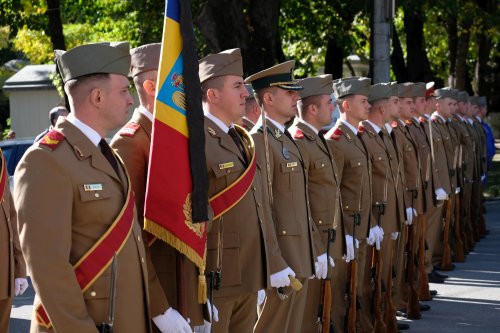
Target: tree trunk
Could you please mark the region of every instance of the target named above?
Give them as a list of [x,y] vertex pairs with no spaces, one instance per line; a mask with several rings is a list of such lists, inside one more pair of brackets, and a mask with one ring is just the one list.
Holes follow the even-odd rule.
[[450,13],[447,18],[447,25],[448,41],[449,55],[448,59],[449,63],[449,69],[448,86],[455,87],[455,69],[457,53],[457,42],[458,38],[457,27],[457,17],[456,13]]
[[278,40],[278,32],[279,0],[256,0],[249,2],[246,14],[242,11],[246,2],[239,0],[209,0],[201,6],[200,13],[196,20],[197,25],[204,36],[211,51],[215,53],[228,49],[240,47],[242,53],[245,76],[252,74],[275,64],[278,57],[283,58],[283,52],[278,50],[281,46]]
[[54,50],[58,49],[62,50],[66,50],[64,37],[63,33],[63,29],[60,14],[60,0],[47,0],[47,13],[49,21],[48,26],[48,35],[50,36],[52,45]]
[[332,74],[334,79],[341,78],[343,77],[343,60],[345,55],[344,52],[344,48],[339,44],[338,39],[329,39],[327,43],[327,48],[325,58],[325,65],[324,72],[327,74]]
[[[493,76],[492,69],[487,65],[492,47],[492,41],[491,34],[484,33],[491,27],[484,20],[482,25],[478,30],[476,38],[476,42],[478,49],[477,60],[475,70],[475,80],[476,85],[475,90],[480,96],[488,96],[492,95],[491,86],[489,82],[493,82]],[[496,13],[495,0],[485,0],[481,1],[477,1],[478,5],[487,13],[488,13],[494,17]]]
[[391,65],[394,73],[396,77],[397,82],[403,83],[408,81],[408,74],[403,53],[398,33],[396,28],[393,24],[392,34],[393,33],[392,37],[393,51],[391,55]]
[[[455,87],[456,89],[472,91],[467,89],[468,79],[468,69],[467,62],[468,52],[470,40],[470,29],[472,24],[472,20],[469,13],[462,12],[459,17],[458,26],[458,30],[457,49],[455,67]],[[460,0],[459,5],[462,11],[466,7],[468,0]]]
[[404,25],[406,34],[407,54],[407,62],[408,80],[415,82],[426,82],[432,80],[433,76],[431,70],[425,47],[425,43],[423,31],[424,20],[422,15],[423,7],[420,1],[412,0],[408,0],[403,3],[404,13]]

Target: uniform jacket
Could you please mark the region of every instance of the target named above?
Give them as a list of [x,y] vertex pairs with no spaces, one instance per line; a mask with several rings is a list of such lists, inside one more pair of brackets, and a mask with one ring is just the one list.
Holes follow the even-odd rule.
[[[300,152],[294,142],[269,121],[267,121],[269,161],[271,173],[272,195],[273,199],[272,214],[276,235],[281,253],[286,263],[296,274],[297,278],[308,278],[314,274],[314,264],[316,256],[321,255],[324,251],[318,230],[312,220],[309,208],[309,203],[307,187],[307,170]],[[263,129],[260,125],[254,127],[251,133],[255,141],[257,152],[258,163],[264,168],[266,168],[265,146]],[[267,172],[263,179],[265,186],[263,186],[266,191],[268,187]]]
[[[369,154],[372,164],[372,217],[376,222],[380,221],[380,225],[386,234],[401,231],[401,225],[404,221],[404,213],[399,206],[399,201],[404,199],[398,197],[398,191],[401,191],[401,178],[399,172],[399,166],[398,157],[393,146],[389,151],[391,142],[385,142],[381,137],[379,133],[385,132],[384,135],[388,135],[387,131],[381,130],[378,134],[369,122],[363,121],[360,126],[361,137]],[[378,218],[379,211],[376,204],[385,204],[385,213]]]
[[440,117],[436,115],[432,117],[432,121],[439,131],[441,135],[442,143],[444,148],[448,169],[448,176],[450,185],[450,189],[449,193],[454,193],[457,186],[456,167],[458,160],[459,146],[454,144],[454,140],[445,120]]
[[[77,128],[64,118],[55,128],[65,136],[54,148],[38,143],[34,144],[21,159],[15,172],[16,190],[14,194],[15,205],[18,211],[18,224],[22,249],[31,273],[32,280],[36,291],[35,304],[41,301],[55,329],[48,330],[38,325],[34,316],[31,323],[31,332],[97,332],[95,325],[108,321],[111,270],[109,266],[83,294],[76,280],[73,265],[84,255],[109,228],[124,204],[128,187],[124,166],[119,162],[119,176],[98,148]],[[134,218],[132,230],[117,257],[116,296],[114,326],[117,332],[150,332],[147,287],[147,270],[142,236],[139,224]],[[100,184],[102,190],[84,191],[85,184]]]
[[461,168],[461,173],[459,177],[459,181],[460,187],[462,187],[473,179],[474,165],[474,160],[473,156],[474,151],[473,142],[471,138],[468,130],[467,125],[458,115],[454,115],[449,124],[454,128],[460,142],[462,150],[461,163],[460,170]]
[[[222,271],[222,287],[215,292],[215,296],[234,296],[269,288],[269,275],[287,267],[281,256],[273,227],[269,202],[263,187],[265,183],[261,167],[263,164],[259,162],[253,183],[248,191],[238,203],[219,218],[214,220],[208,236],[207,271],[215,270],[220,267]],[[209,179],[209,196],[213,197],[236,181],[246,169],[246,163],[240,151],[231,137],[211,120],[205,117],[205,141],[207,168]],[[222,263],[218,262],[218,252],[222,249]]]
[[336,259],[340,259],[344,253],[344,244],[345,240],[341,215],[340,180],[336,164],[334,160],[333,155],[325,140],[320,138],[309,126],[299,121],[296,125],[292,126],[289,130],[297,145],[304,160],[304,164],[308,171],[308,190],[311,215],[321,236],[324,246],[323,254],[326,251],[327,229],[332,228],[336,230],[336,238],[333,244],[330,245],[330,256]]
[[[136,205],[141,226],[143,226],[144,220],[143,216],[150,148],[152,124],[151,120],[137,109],[136,109],[131,119],[114,137],[110,145],[122,159],[129,173],[132,187],[134,191]],[[163,313],[169,306],[166,295],[167,290],[172,292],[170,301],[175,304],[176,298],[174,293],[176,280],[175,279],[175,250],[167,244],[159,240],[153,243],[151,247],[146,247],[146,251],[149,252],[149,289],[151,316],[154,317]],[[197,276],[191,278],[193,281],[193,286],[197,286]],[[193,305],[187,307],[197,306],[197,299],[193,298]],[[143,231],[143,237],[147,240],[147,232]],[[193,318],[190,312],[190,318]]]
[[477,118],[473,118],[473,126],[476,131],[477,135],[479,139],[479,146],[480,148],[478,152],[479,157],[478,162],[479,160],[480,170],[481,172],[480,176],[484,175],[487,171],[487,163],[488,157],[486,141],[486,134],[484,129],[480,122]]
[[[333,154],[341,179],[340,188],[342,200],[342,210],[345,233],[352,236],[355,228],[354,237],[359,240],[365,239],[368,235],[369,228],[376,225],[376,221],[370,218],[372,206],[371,179],[371,160],[360,138],[352,132],[352,130],[339,120],[330,131],[325,134],[325,137]],[[358,225],[354,225],[354,220],[353,216],[356,212],[361,214],[361,221]]]
[[[17,217],[10,191],[8,175],[3,194],[3,199],[1,203],[2,209],[0,216],[0,301],[14,296],[14,278],[26,277],[26,266],[20,245],[17,224]],[[4,158],[2,153],[0,158]]]
[[249,132],[250,132],[255,125],[253,122],[244,117],[242,119],[242,127]]
[[400,120],[392,123],[393,130],[397,141],[402,153],[405,178],[404,176],[405,181],[404,185],[405,189],[404,194],[406,207],[413,207],[417,212],[417,214],[422,214],[424,211],[424,195],[422,187],[421,160],[420,162],[417,150],[417,145],[407,128]]

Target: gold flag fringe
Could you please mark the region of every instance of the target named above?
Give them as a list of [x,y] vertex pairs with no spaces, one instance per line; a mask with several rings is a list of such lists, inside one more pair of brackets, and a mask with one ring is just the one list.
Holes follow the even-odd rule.
[[177,237],[175,235],[153,221],[145,218],[144,223],[144,229],[158,238],[170,245],[183,254],[199,268],[198,285],[198,304],[205,304],[207,301],[207,286],[205,274],[206,262],[205,264],[206,254],[202,257],[201,257],[188,245]]

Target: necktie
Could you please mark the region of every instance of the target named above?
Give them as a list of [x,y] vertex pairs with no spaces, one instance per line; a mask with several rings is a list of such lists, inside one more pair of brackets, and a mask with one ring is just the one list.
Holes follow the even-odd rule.
[[228,133],[229,134],[235,143],[239,150],[246,164],[248,164],[248,161],[246,152],[241,141],[241,138],[234,127],[230,127]]
[[108,161],[113,168],[117,175],[119,175],[118,166],[118,164],[115,158],[111,148],[105,140],[106,139],[101,139],[99,143],[99,146],[102,153]]

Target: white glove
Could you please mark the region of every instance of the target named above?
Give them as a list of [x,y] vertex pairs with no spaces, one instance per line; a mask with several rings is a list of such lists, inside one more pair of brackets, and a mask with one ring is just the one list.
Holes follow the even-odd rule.
[[289,267],[288,267],[283,270],[279,272],[270,275],[270,282],[271,286],[276,288],[285,287],[290,285],[290,282],[289,275],[295,277],[295,272]]
[[399,234],[399,232],[395,232],[391,233],[391,238],[392,240],[396,240],[398,238]]
[[459,188],[458,186],[455,191],[455,194],[459,194],[461,190],[460,186]]
[[347,235],[345,236],[346,240],[346,248],[347,252],[344,256],[344,260],[347,262],[351,262],[350,261],[355,259],[355,257],[354,246],[357,248],[359,248],[359,241],[356,239],[354,239],[354,245],[353,247],[353,238],[351,235]]
[[416,210],[414,208],[410,207],[409,207],[407,208],[406,209],[406,218],[407,218],[405,222],[406,225],[412,225],[414,215],[415,217],[416,215]]
[[436,199],[442,201],[446,200],[448,197],[447,193],[445,192],[443,188],[439,188],[435,190]]
[[14,282],[15,290],[15,296],[19,296],[23,294],[27,289],[29,287],[28,280],[25,278],[15,278]]
[[179,312],[174,309],[170,307],[166,310],[164,314],[156,316],[152,320],[162,333],[192,333],[191,327],[185,319],[181,316]]
[[377,251],[378,250],[380,250],[380,245],[383,239],[384,233],[382,228],[377,225],[377,226],[372,227],[369,232],[369,236],[367,239],[367,244],[373,246],[375,243]]
[[484,181],[486,177],[486,176],[484,173],[481,177],[481,181]]
[[265,301],[266,295],[266,291],[263,289],[262,289],[258,291],[257,300],[257,306],[260,306]]
[[195,326],[193,332],[196,333],[210,333],[211,331],[211,323],[205,320],[204,319],[204,324],[200,326]]
[[[328,271],[327,255],[325,253],[317,257],[317,262],[315,262],[315,274],[318,279],[325,279],[327,275]],[[334,263],[333,258],[329,257],[330,264],[333,268],[334,267]]]
[[[207,301],[208,311],[210,316],[211,322],[217,322],[219,321],[218,314],[218,310],[214,304],[213,307],[208,299]],[[213,310],[213,314],[212,312]]]

